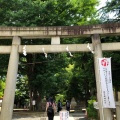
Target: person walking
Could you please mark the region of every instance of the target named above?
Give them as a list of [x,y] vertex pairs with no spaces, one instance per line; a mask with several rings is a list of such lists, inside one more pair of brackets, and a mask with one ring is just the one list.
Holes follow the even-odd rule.
[[55,108],[55,104],[52,97],[50,97],[47,102],[46,105],[46,110],[48,118],[48,120],[54,120],[54,116]]
[[70,102],[68,99],[66,102],[66,110],[70,112],[70,105],[71,107]]
[[61,111],[62,109],[62,104],[60,100],[58,100],[57,107],[57,112]]

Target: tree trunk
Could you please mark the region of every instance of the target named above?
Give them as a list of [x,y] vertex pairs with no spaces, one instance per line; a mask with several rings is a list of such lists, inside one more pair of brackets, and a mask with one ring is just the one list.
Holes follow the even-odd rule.
[[115,101],[118,101],[118,86],[116,86],[115,89]]
[[35,66],[34,61],[35,57],[34,59],[35,55],[33,54],[28,54],[27,57],[27,63],[29,63],[34,63],[30,65],[28,64],[27,66],[27,70],[28,82],[30,94],[30,110],[34,109],[33,108],[32,104],[33,98],[33,84],[31,83],[34,79],[34,68]]
[[32,112],[32,92],[30,88],[30,108],[29,108]]

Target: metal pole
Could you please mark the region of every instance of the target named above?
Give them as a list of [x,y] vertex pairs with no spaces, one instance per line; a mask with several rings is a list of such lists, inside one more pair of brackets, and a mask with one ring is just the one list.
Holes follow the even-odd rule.
[[96,81],[97,93],[97,97],[99,109],[100,116],[100,120],[112,120],[112,117],[111,110],[107,108],[103,108],[102,106],[102,102],[101,89],[100,77],[99,70],[98,62],[98,58],[102,58],[102,56],[103,58],[101,45],[100,36],[97,34],[93,35],[92,36],[92,41],[94,52],[94,59],[95,73]]
[[1,112],[1,118],[0,120],[12,120],[12,116],[14,103],[15,90],[16,86],[16,82],[18,67],[19,55],[18,50],[20,43],[21,42],[19,37],[13,37],[12,45],[11,50],[11,52],[10,56],[8,69],[6,81],[6,86],[5,88],[3,100]]

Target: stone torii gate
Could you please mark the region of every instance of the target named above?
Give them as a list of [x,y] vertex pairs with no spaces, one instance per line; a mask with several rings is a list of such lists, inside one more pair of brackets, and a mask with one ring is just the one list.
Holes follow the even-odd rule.
[[7,73],[6,84],[3,100],[0,120],[12,120],[13,109],[14,99],[15,94],[16,82],[18,67],[19,57],[19,53],[23,53],[23,49],[24,45],[21,45],[21,40],[24,39],[30,39],[51,38],[51,45],[27,45],[26,48],[27,53],[43,53],[42,47],[45,51],[47,53],[63,52],[66,52],[66,46],[68,46],[70,51],[73,52],[89,52],[91,51],[87,48],[87,44],[61,44],[60,46],[60,38],[81,37],[91,37],[92,43],[93,44],[90,44],[91,49],[94,50],[95,73],[96,77],[97,95],[98,102],[100,115],[100,120],[112,120],[111,111],[109,108],[102,108],[100,85],[100,77],[98,67],[97,58],[99,58],[103,57],[102,52],[103,51],[120,51],[120,43],[101,43],[100,36],[116,35],[120,34],[120,23],[115,23],[113,24],[103,24],[99,25],[83,26],[62,26],[54,27],[56,26],[46,27],[0,27],[0,39],[11,39],[12,41],[12,45],[10,46],[0,46],[0,54],[10,54],[8,69]]

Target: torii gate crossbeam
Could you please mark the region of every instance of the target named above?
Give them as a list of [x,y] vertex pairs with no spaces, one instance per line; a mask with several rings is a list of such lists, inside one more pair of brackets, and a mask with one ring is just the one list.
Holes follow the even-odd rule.
[[[72,52],[90,52],[90,51],[87,47],[88,44],[63,44],[59,45],[58,44],[54,45],[26,45],[26,49],[27,53],[43,53],[42,47],[43,48],[45,49],[45,52],[50,53],[55,53],[66,52],[66,48],[68,45],[69,50]],[[120,42],[115,42],[113,43],[101,43],[102,51],[120,51]],[[0,46],[0,54],[10,54],[11,51],[11,47],[13,46]],[[19,51],[19,53],[23,53],[23,49],[24,45],[19,45],[18,53]],[[91,47],[92,51],[93,49],[93,45],[91,44],[88,45]]]

